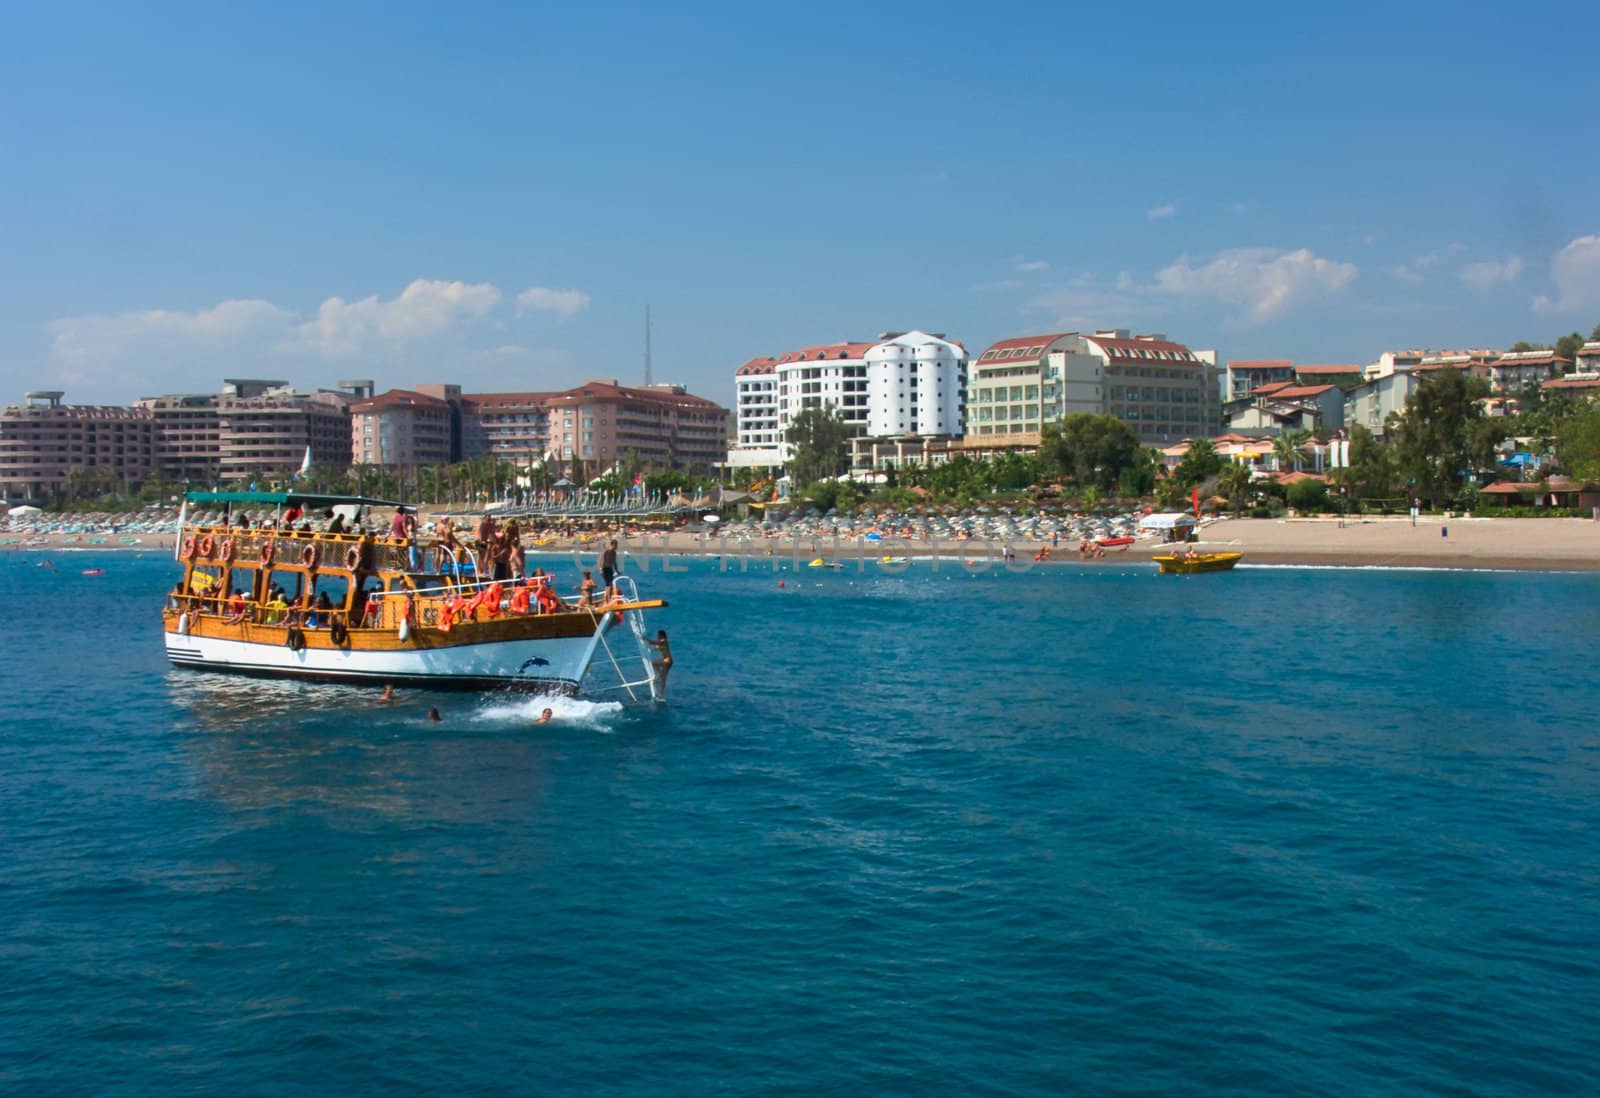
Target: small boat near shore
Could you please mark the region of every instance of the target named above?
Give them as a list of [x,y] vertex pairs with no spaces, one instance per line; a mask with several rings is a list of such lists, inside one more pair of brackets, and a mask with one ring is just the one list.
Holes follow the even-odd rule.
[[[583,592],[563,598],[546,578],[484,579],[464,566],[469,555],[460,542],[442,546],[364,531],[354,519],[376,508],[403,508],[394,501],[294,492],[189,492],[185,502],[227,508],[220,521],[180,525],[177,558],[184,569],[162,615],[166,655],[174,665],[191,669],[311,679],[468,688],[508,687],[574,694],[597,657],[615,668],[624,688],[647,687],[650,698],[660,695],[643,624],[642,611],[666,606],[663,600],[639,600],[630,578],[618,576],[611,600],[602,602]],[[631,631],[644,669],[636,682],[628,682],[606,637]],[[286,516],[328,508],[352,515],[349,531],[315,530]],[[273,520],[234,526],[228,517],[235,505],[274,512]],[[425,566],[438,552],[443,567]]]
[[1243,556],[1241,552],[1209,552],[1203,553],[1182,550],[1152,556],[1162,574],[1186,574],[1227,571],[1233,568]]

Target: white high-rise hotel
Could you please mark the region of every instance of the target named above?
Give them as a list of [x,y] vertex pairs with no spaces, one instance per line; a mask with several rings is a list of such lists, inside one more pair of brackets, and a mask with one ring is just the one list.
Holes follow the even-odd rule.
[[962,345],[916,330],[906,333],[884,333],[876,343],[839,343],[810,347],[773,358],[754,358],[736,370],[738,439],[729,453],[729,464],[736,467],[774,467],[784,464],[790,451],[783,438],[795,418],[805,409],[833,407],[858,435],[887,438],[959,438],[965,427],[967,355]]

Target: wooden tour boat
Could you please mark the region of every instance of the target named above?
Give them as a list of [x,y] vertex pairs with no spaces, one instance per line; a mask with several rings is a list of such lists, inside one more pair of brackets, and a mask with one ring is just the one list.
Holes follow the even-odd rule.
[[1179,549],[1166,554],[1155,555],[1151,558],[1158,564],[1161,573],[1183,574],[1226,571],[1233,568],[1243,556],[1240,552],[1197,552]]
[[[184,570],[163,614],[166,654],[175,665],[206,670],[316,679],[470,688],[503,686],[574,694],[594,661],[602,652],[631,696],[637,688],[653,698],[660,695],[643,624],[643,611],[667,606],[664,600],[640,600],[630,578],[618,576],[611,601],[603,604],[581,596],[562,597],[546,583],[518,578],[498,582],[477,579],[467,550],[445,551],[443,569],[424,568],[435,558],[435,544],[362,532],[337,533],[273,526],[193,525],[180,516],[177,556]],[[291,492],[190,492],[183,503],[225,507],[225,517],[238,505],[270,510],[335,508],[354,517],[363,509],[404,507],[390,500]],[[631,632],[636,655],[613,651],[608,634]],[[644,666],[633,682],[622,666],[634,658]],[[283,599],[272,598],[273,587],[283,588]],[[323,594],[332,608],[315,606]]]

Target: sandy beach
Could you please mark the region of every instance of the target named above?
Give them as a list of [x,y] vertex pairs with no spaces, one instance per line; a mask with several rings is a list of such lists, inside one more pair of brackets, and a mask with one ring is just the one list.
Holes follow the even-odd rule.
[[[1245,563],[1372,567],[1426,567],[1507,570],[1600,571],[1600,524],[1582,518],[1510,519],[1423,516],[1414,527],[1407,516],[1341,521],[1335,518],[1218,520],[1202,527],[1198,548],[1242,551]],[[792,558],[922,557],[936,554],[947,559],[1000,561],[1003,546],[982,541],[887,540],[867,543],[821,536],[744,539],[683,531],[630,538],[620,532],[628,551],[637,557],[663,553],[700,556],[739,555]],[[171,551],[172,535],[125,535],[97,545],[80,535],[41,535],[3,546],[8,551],[38,553],[61,549]],[[1051,563],[1089,566],[1149,557],[1161,549],[1160,543],[1142,540],[1127,549],[1110,551],[1103,561],[1080,562],[1074,545],[1058,544]],[[597,555],[601,542],[560,540],[532,552]],[[1030,565],[1042,544],[1017,541],[1012,546],[1019,561]]]

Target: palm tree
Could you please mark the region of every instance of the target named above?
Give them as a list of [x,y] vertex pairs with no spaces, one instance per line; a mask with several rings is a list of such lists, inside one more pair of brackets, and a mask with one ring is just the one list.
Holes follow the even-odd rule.
[[1279,471],[1298,471],[1305,456],[1302,446],[1305,435],[1297,431],[1278,436],[1273,442],[1273,453]]
[[1248,501],[1251,494],[1252,475],[1250,466],[1246,463],[1234,461],[1228,463],[1219,475],[1219,487],[1228,498],[1236,518],[1241,514],[1244,504]]

